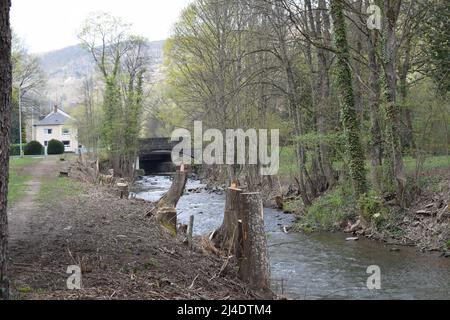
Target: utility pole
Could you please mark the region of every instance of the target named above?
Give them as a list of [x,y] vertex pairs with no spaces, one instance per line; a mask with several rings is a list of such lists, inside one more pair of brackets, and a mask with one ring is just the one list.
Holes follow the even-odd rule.
[[35,135],[34,130],[35,132],[34,123],[34,112],[35,106],[33,105],[31,109],[32,114],[31,115],[31,140],[35,140]]
[[22,139],[22,118],[21,99],[21,88],[19,85],[18,94],[19,94],[18,97],[19,115],[19,135],[20,153],[20,157],[22,157],[24,156],[23,152]]

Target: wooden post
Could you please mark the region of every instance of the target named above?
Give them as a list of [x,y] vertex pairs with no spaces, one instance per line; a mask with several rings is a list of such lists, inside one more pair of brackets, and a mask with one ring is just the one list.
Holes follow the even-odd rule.
[[270,269],[269,260],[267,252],[267,243],[264,225],[264,215],[262,199],[260,193],[242,193],[240,196],[240,210],[242,217],[242,247],[243,251],[239,258],[239,275],[241,279],[249,283],[252,289],[259,290],[270,289]]
[[192,249],[193,247],[193,240],[192,242],[193,235],[194,217],[194,215],[192,215],[191,214],[190,219],[187,232],[187,236],[189,249]]

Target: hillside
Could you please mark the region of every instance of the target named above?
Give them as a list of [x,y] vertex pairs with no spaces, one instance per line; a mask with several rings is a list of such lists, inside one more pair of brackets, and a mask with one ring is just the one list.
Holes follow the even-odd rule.
[[[80,91],[83,80],[86,74],[91,74],[95,67],[94,61],[88,52],[77,45],[45,53],[40,55],[42,69],[47,74],[48,80],[48,90],[47,95],[49,99],[62,104],[65,109],[69,109],[80,102]],[[150,70],[153,74],[157,74],[163,60],[163,51],[164,41],[154,41],[148,43],[148,49],[152,64]]]

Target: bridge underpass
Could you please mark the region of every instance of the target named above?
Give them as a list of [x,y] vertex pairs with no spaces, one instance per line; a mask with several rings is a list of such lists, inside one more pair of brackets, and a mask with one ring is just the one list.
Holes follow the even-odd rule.
[[[176,166],[173,164],[171,155],[173,148],[182,140],[176,141],[171,141],[171,138],[167,138],[148,138],[139,140],[139,156],[138,161],[139,165],[139,169],[144,170],[146,175],[165,175],[173,173],[176,171]],[[196,152],[201,152],[201,149],[191,149],[191,156]],[[194,164],[191,168],[194,172],[201,166]]]
[[144,170],[146,175],[165,174],[173,173],[176,169],[174,164],[172,163],[171,154],[173,147],[179,143],[178,141],[172,142],[170,138],[148,138],[144,139],[139,139],[139,169]]

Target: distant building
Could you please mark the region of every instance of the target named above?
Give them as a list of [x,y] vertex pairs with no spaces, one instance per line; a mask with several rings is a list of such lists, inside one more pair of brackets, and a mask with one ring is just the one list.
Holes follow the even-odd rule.
[[57,140],[62,141],[65,147],[65,152],[78,152],[78,136],[75,124],[75,119],[68,114],[61,110],[56,105],[53,111],[33,126],[33,139],[39,142],[47,148],[49,140]]

